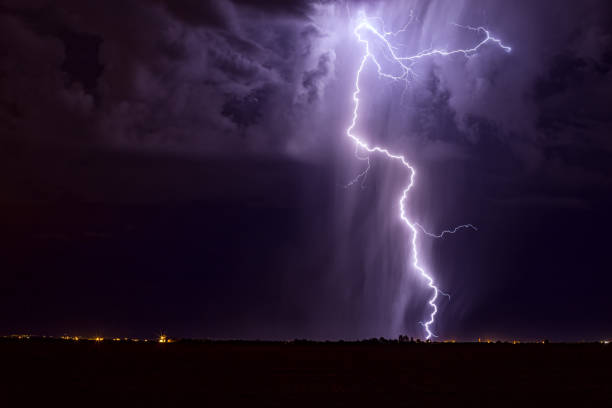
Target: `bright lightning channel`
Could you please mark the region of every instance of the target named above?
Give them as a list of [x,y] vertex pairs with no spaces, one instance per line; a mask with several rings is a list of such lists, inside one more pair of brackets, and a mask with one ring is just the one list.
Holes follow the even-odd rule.
[[[353,140],[356,146],[356,157],[362,160],[367,160],[367,168],[348,184],[351,185],[367,175],[370,165],[369,156],[363,157],[358,155],[360,149],[370,153],[379,153],[392,160],[400,162],[408,171],[410,175],[409,184],[403,191],[399,200],[400,218],[411,231],[412,265],[427,282],[433,293],[428,302],[431,308],[431,312],[427,321],[421,323],[425,330],[426,338],[436,337],[431,328],[438,310],[436,302],[439,295],[447,295],[438,288],[433,277],[419,262],[418,242],[419,232],[434,238],[441,238],[446,234],[454,234],[460,230],[469,228],[477,230],[472,224],[461,225],[451,230],[446,230],[438,234],[429,233],[417,223],[411,221],[406,214],[405,205],[409,192],[415,184],[416,170],[410,164],[403,155],[391,153],[387,148],[369,144],[354,133],[359,118],[360,98],[360,80],[363,70],[369,61],[376,66],[379,77],[395,81],[408,81],[413,74],[412,67],[419,60],[427,57],[461,55],[468,57],[474,54],[482,47],[489,43],[496,45],[505,51],[510,52],[511,48],[503,44],[501,40],[493,37],[489,31],[482,27],[462,26],[455,24],[455,26],[482,34],[484,38],[472,48],[451,50],[435,49],[420,52],[411,56],[397,56],[395,47],[389,41],[389,37],[395,37],[398,33],[379,31],[364,16],[353,32],[359,42],[364,45],[364,54],[357,70],[353,95],[354,106],[351,124],[346,131],[346,135]],[[400,69],[400,75],[393,75],[385,72],[370,48],[370,42],[361,35],[367,31],[382,43],[386,52]],[[401,31],[406,31],[405,26]]]

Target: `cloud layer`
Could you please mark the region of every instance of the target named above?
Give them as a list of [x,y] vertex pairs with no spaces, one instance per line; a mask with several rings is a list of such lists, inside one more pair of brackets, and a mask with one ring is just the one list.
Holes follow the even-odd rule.
[[[466,0],[362,1],[135,0],[92,3],[74,0],[0,1],[0,147],[2,194],[14,231],[36,237],[117,236],[139,228],[151,228],[159,253],[168,248],[165,236],[177,236],[168,259],[187,259],[178,271],[199,265],[198,273],[186,274],[204,293],[190,293],[194,304],[206,297],[206,326],[198,335],[341,337],[419,334],[427,293],[418,277],[407,273],[406,232],[395,217],[397,196],[406,174],[374,156],[368,179],[347,189],[346,184],[363,170],[364,162],[353,157],[353,146],[342,136],[350,119],[355,70],[362,51],[351,32],[361,12],[384,20],[386,30],[406,29],[395,38],[399,52],[409,55],[431,47],[461,48],[480,40],[479,34],[456,25],[485,26],[514,49],[510,55],[489,45],[471,57],[432,58],[415,65],[415,77],[408,87],[379,79],[371,68],[364,74],[362,119],[358,127],[365,137],[406,155],[419,169],[418,183],[409,203],[411,216],[434,230],[467,221],[479,225],[479,233],[422,244],[426,260],[454,301],[444,306],[440,326],[450,335],[468,336],[496,326],[500,313],[509,313],[508,324],[525,331],[552,315],[560,321],[571,312],[549,292],[575,293],[581,316],[602,305],[603,291],[585,296],[592,289],[586,281],[574,282],[574,271],[587,261],[596,281],[607,282],[596,250],[603,237],[585,228],[594,222],[609,225],[611,143],[610,96],[612,89],[612,14],[605,0],[543,2]],[[100,228],[94,215],[73,228],[72,214],[91,210],[82,203],[98,205],[118,220]],[[195,242],[206,248],[215,265],[183,252]],[[237,294],[230,303],[215,292],[215,286]],[[520,318],[535,311],[534,324],[523,326]],[[167,271],[159,266],[152,279],[160,279]],[[226,301],[226,316],[214,308]],[[156,210],[125,207],[136,203]],[[587,324],[574,316],[574,327]],[[134,250],[144,259],[147,251]]]

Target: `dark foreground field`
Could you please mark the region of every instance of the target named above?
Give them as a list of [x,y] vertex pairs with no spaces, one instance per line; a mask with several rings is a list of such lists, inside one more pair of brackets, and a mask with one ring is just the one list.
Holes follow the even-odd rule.
[[21,340],[0,341],[1,406],[62,404],[66,406],[279,406],[416,406],[427,401],[430,406],[612,406],[612,345],[594,344],[384,344],[318,343],[306,344],[284,343],[185,343],[159,344],[155,343]]

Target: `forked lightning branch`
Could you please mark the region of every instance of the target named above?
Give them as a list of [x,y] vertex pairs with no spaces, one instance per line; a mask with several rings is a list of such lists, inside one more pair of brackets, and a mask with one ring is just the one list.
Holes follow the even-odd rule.
[[[480,49],[488,44],[496,46],[506,52],[510,52],[511,48],[503,44],[501,40],[493,37],[489,31],[482,27],[476,27],[456,25],[458,29],[470,30],[480,34],[482,38],[471,48],[450,50],[442,49],[432,49],[420,52],[411,56],[403,56],[397,55],[397,48],[391,43],[404,29],[399,32],[385,32],[383,28],[379,30],[371,23],[376,20],[362,17],[353,32],[357,40],[363,46],[363,55],[356,73],[353,96],[354,105],[351,123],[346,131],[346,135],[355,143],[358,155],[361,150],[364,154],[376,153],[389,160],[397,161],[409,172],[409,183],[404,189],[399,199],[399,216],[403,223],[407,226],[411,233],[410,246],[412,266],[425,280],[433,293],[428,302],[431,309],[428,319],[421,323],[425,330],[426,339],[430,339],[434,334],[431,327],[434,323],[438,310],[437,301],[440,294],[446,295],[438,287],[432,274],[420,262],[418,246],[419,242],[419,232],[434,238],[441,238],[447,234],[452,234],[462,229],[477,229],[472,224],[463,225],[435,234],[427,232],[423,227],[409,218],[406,212],[406,201],[409,193],[415,183],[416,177],[416,170],[406,159],[402,154],[393,153],[383,146],[371,145],[355,132],[361,108],[360,101],[361,90],[360,86],[363,70],[369,64],[375,65],[380,80],[401,81],[408,82],[412,77],[414,64],[423,58],[444,57],[455,55],[460,55],[468,57],[477,53]],[[372,41],[378,41],[386,58],[396,69],[397,73],[390,73],[385,71],[373,52]],[[364,177],[369,169],[369,157],[357,157],[368,160],[368,166],[351,184]]]

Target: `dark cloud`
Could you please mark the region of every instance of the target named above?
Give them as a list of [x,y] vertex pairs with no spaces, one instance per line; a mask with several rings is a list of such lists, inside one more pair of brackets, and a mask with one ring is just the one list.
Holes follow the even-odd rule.
[[311,103],[318,99],[321,92],[321,89],[325,84],[321,81],[329,76],[330,70],[331,58],[329,53],[326,53],[320,56],[316,69],[311,70],[304,73],[302,85],[306,89],[308,96],[308,101]]
[[[84,127],[65,126],[62,139],[73,137],[76,141],[131,146],[168,146],[175,149],[192,149],[215,150],[223,147],[242,148],[240,140],[232,138],[232,132],[244,133],[244,120],[232,121],[224,108],[238,100],[252,100],[251,94],[290,95],[302,73],[310,69],[305,65],[316,31],[303,15],[311,9],[308,3],[270,3],[257,10],[267,13],[270,31],[261,31],[249,3],[213,2],[111,2],[102,6],[66,0],[60,3],[43,1],[26,5],[8,1],[3,5],[6,32],[5,41],[10,44],[8,59],[16,72],[7,72],[3,77],[12,83],[5,86],[5,114],[22,112],[21,119],[13,115],[11,120],[18,133],[40,139],[50,123],[69,122],[80,118]],[[44,115],[52,111],[48,118],[33,120],[23,115],[25,106]],[[53,43],[57,51],[53,57],[48,50],[41,54],[37,49],[48,48],[44,42]],[[291,113],[292,105],[279,101],[273,104]],[[204,137],[200,129],[214,131],[218,137]],[[47,70],[45,74],[29,74],[27,69]],[[33,95],[46,89],[44,100]],[[31,94],[34,100],[16,100]],[[43,58],[48,61],[29,61]]]
[[191,25],[198,26],[210,26],[220,28],[229,28],[233,26],[233,11],[232,2],[220,0],[206,1],[190,0],[178,2],[166,0],[155,0],[156,3],[161,4],[177,18]]
[[237,4],[246,6],[256,10],[262,13],[278,13],[292,15],[304,18],[308,18],[312,12],[313,4],[317,3],[321,3],[324,1],[302,0],[291,0],[287,1],[281,0],[266,0],[262,1],[252,0],[236,0]]
[[[163,288],[171,280],[169,299],[179,304],[173,317],[184,334],[266,337],[356,337],[418,333],[427,293],[418,277],[406,273],[405,231],[392,215],[406,174],[373,156],[367,180],[348,189],[345,184],[365,167],[343,135],[350,118],[355,69],[362,51],[350,32],[359,10],[384,19],[386,30],[406,28],[396,39],[399,52],[410,54],[432,47],[462,47],[480,40],[479,33],[452,24],[484,26],[513,47],[511,54],[489,45],[472,57],[433,58],[415,65],[415,78],[408,86],[379,79],[370,66],[364,74],[361,133],[404,154],[420,169],[409,212],[433,230],[464,222],[479,224],[479,233],[423,244],[424,258],[453,297],[441,315],[441,334],[467,336],[497,329],[506,314],[511,329],[528,333],[552,315],[558,327],[570,315],[558,337],[571,337],[572,326],[593,334],[601,332],[607,294],[583,280],[574,281],[578,270],[603,289],[609,282],[601,249],[609,226],[611,135],[609,96],[612,90],[612,14],[606,1],[510,2],[499,0],[372,2],[214,0],[177,2],[162,0],[87,2],[74,0],[0,1],[0,147],[3,223],[17,239],[15,254],[27,253],[30,245],[43,255],[59,282],[81,282],[58,291],[67,296],[71,289],[105,298],[79,271],[104,254],[111,254],[93,273],[101,280],[105,269],[117,268],[105,287],[108,291],[124,278],[133,291],[149,278],[152,298],[163,297]],[[33,302],[51,279],[32,261],[23,267],[14,256],[11,300],[24,296]],[[586,323],[579,317],[603,307],[599,320]],[[130,308],[129,296],[114,290],[122,310]],[[72,263],[65,256],[74,246],[83,255]],[[20,274],[36,289],[26,296]],[[559,303],[558,299],[573,299],[577,312]],[[535,309],[528,325],[519,321]],[[152,301],[144,291],[138,304]],[[147,320],[142,331],[156,323]]]

